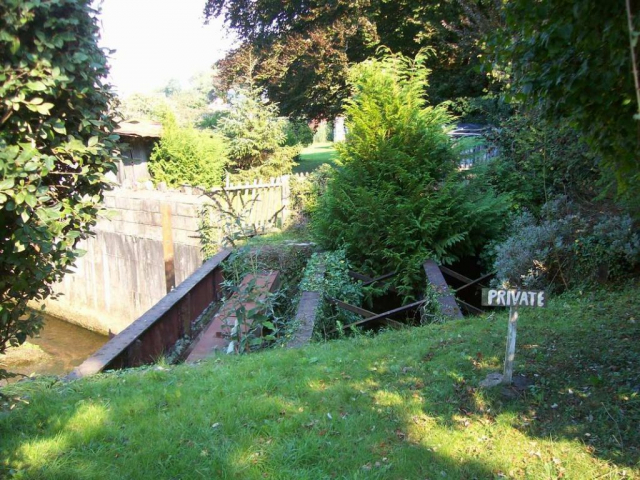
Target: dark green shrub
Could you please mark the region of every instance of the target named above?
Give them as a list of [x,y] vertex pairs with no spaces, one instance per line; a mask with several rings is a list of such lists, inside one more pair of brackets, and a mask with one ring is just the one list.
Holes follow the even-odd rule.
[[477,174],[486,175],[486,180],[499,192],[511,195],[515,209],[527,209],[537,214],[547,199],[560,195],[566,195],[577,201],[590,202],[602,192],[601,177],[598,158],[593,154],[575,130],[562,120],[552,121],[546,119],[538,109],[528,110],[519,109],[513,116],[506,119],[488,140],[499,148],[499,156],[480,168]]
[[219,125],[221,120],[228,115],[227,111],[221,110],[223,111],[216,111],[212,113],[207,113],[201,117],[197,124],[198,128],[203,129],[210,129],[215,130]]
[[507,205],[504,199],[495,196],[475,177],[464,178],[457,170],[458,158],[445,131],[452,119],[443,108],[426,106],[423,93],[427,83],[428,72],[420,56],[414,62],[401,56],[389,56],[381,60],[370,60],[353,68],[350,78],[354,94],[347,103],[346,110],[348,133],[346,141],[338,147],[342,168],[336,172],[313,217],[313,227],[319,241],[328,248],[345,247],[350,260],[371,273],[400,272],[395,278],[397,288],[407,297],[418,294],[424,281],[420,265],[429,257],[443,263],[450,263],[466,255],[474,254],[501,230]]
[[304,147],[309,145],[313,142],[314,134],[313,130],[309,126],[307,122],[303,120],[293,120],[289,119],[285,125],[285,140],[284,144],[287,146],[300,146]]
[[441,106],[445,107],[450,113],[456,117],[458,122],[463,123],[475,123],[485,125],[498,125],[502,119],[508,117],[512,111],[512,107],[497,95],[492,94],[481,97],[461,97],[442,102]]
[[250,181],[257,179],[266,179],[291,173],[295,159],[299,154],[300,146],[286,146],[286,120],[278,117],[278,106],[264,101],[261,90],[254,88],[240,90],[232,100],[232,109],[218,122],[218,131],[228,139],[230,166],[236,182]]
[[77,0],[38,1],[4,0],[0,9],[0,97],[3,103],[0,112],[0,355],[9,347],[19,345],[39,329],[40,320],[36,314],[28,314],[27,303],[32,300],[42,300],[52,293],[52,285],[60,280],[83,252],[76,248],[78,241],[88,236],[99,211],[103,190],[109,186],[105,173],[116,169],[113,162],[118,136],[113,134],[115,124],[108,110],[114,97],[106,81],[108,69],[104,51],[98,46],[99,30],[96,12],[89,1]]
[[295,163],[295,160],[300,152],[300,147],[293,147],[286,146],[279,147],[266,157],[262,164],[258,165],[246,170],[236,170],[231,176],[231,181],[235,183],[252,182],[255,180],[262,180],[267,181],[272,177],[274,178],[280,176],[290,174]]
[[217,133],[197,130],[189,127],[185,128],[177,126],[172,120],[165,123],[162,137],[152,152],[149,164],[149,170],[155,182],[164,182],[171,187],[177,187],[183,184],[197,186],[211,187],[221,185],[228,160],[225,139]]

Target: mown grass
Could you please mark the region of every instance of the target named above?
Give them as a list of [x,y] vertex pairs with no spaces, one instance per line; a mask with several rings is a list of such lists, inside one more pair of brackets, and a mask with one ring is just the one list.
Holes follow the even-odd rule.
[[0,475],[19,478],[262,479],[338,479],[605,478],[640,478],[640,318],[640,288],[636,287],[617,292],[565,296],[555,299],[547,309],[521,311],[515,371],[532,379],[535,385],[513,399],[499,389],[480,390],[477,383],[489,372],[501,369],[506,331],[506,312],[407,330],[341,340],[297,350],[268,351],[243,357],[220,357],[196,366],[154,367],[136,371],[113,373],[71,383],[43,380],[12,385],[6,392],[27,397],[29,402],[0,415]]
[[333,166],[337,153],[332,142],[328,142],[326,143],[316,143],[304,148],[301,153],[299,162],[293,169],[294,173],[311,172],[323,164],[327,163]]

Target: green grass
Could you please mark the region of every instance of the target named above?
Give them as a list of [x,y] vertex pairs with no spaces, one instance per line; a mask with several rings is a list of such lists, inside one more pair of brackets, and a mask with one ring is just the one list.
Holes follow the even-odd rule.
[[337,153],[332,142],[325,143],[321,143],[313,144],[303,149],[300,155],[300,161],[293,169],[294,173],[310,172],[314,170],[324,163],[334,165],[334,160],[336,157]]
[[507,315],[503,312],[437,325],[319,344],[298,350],[267,351],[242,357],[220,357],[197,366],[156,367],[108,374],[67,384],[46,379],[14,385],[6,392],[26,397],[30,401],[0,415],[0,475],[44,479],[199,479],[455,479],[514,478],[549,479],[640,478],[640,317],[640,287],[617,292],[555,298],[547,309],[521,310],[515,370],[534,380],[535,385],[515,399],[504,396],[499,389],[480,390],[477,383],[491,371],[500,370],[504,352]]

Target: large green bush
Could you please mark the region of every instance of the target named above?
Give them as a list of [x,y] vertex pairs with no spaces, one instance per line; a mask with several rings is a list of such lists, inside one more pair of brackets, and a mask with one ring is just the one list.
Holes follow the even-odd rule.
[[500,231],[507,205],[503,198],[495,196],[473,177],[463,178],[458,171],[458,159],[445,129],[452,119],[443,108],[427,106],[424,97],[428,74],[420,56],[415,61],[395,55],[378,60],[369,60],[353,68],[350,75],[353,94],[346,107],[348,135],[346,141],[338,147],[342,168],[338,170],[313,217],[314,229],[321,243],[331,249],[344,245],[350,259],[372,273],[399,272],[395,285],[407,296],[415,295],[424,282],[420,266],[429,257],[443,263],[450,263],[464,256],[473,254]]
[[171,119],[165,122],[162,138],[152,152],[149,165],[150,172],[155,182],[164,182],[168,185],[175,187],[185,184],[195,186],[213,187],[221,185],[227,163],[227,149],[225,139],[219,134],[207,130],[202,131],[189,127],[179,127]]
[[98,45],[99,30],[95,11],[88,0],[25,1],[21,0],[4,0],[0,8],[0,126],[0,355],[9,346],[16,346],[39,329],[40,321],[34,313],[25,318],[29,300],[41,300],[52,294],[51,286],[63,276],[82,253],[76,243],[87,236],[99,210],[103,190],[108,185],[104,174],[115,169],[112,158],[118,136],[113,134],[115,124],[107,111],[113,95],[105,81],[108,71],[104,52]]

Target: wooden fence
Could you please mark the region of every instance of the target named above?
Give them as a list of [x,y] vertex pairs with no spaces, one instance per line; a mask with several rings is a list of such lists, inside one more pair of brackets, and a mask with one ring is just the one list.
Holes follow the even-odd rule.
[[248,236],[264,233],[275,227],[281,228],[286,222],[290,214],[291,178],[302,180],[307,178],[310,173],[298,173],[265,180],[256,180],[251,183],[231,183],[228,178],[224,186],[200,192],[210,199],[206,217],[211,228],[219,232],[213,235],[220,240],[226,238]]

